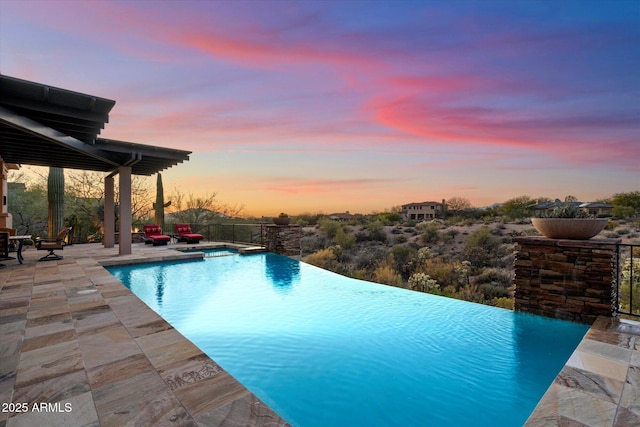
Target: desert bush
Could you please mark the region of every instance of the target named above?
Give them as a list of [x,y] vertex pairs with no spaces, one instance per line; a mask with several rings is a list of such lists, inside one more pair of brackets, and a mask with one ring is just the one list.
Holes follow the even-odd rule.
[[466,285],[459,288],[452,286],[447,286],[442,290],[441,295],[453,298],[467,301],[483,303],[483,295],[478,291],[478,287],[474,285]]
[[387,258],[389,252],[387,248],[383,247],[367,247],[365,248],[361,248],[356,254],[353,262],[356,269],[362,270],[371,269],[371,270],[383,260]]
[[494,299],[490,303],[496,307],[513,310],[514,308],[514,302],[513,298],[507,297],[502,297]]
[[439,231],[440,227],[438,223],[434,222],[430,222],[425,227],[421,227],[422,233],[420,238],[423,244],[430,244],[437,243],[440,239],[440,235]]
[[384,225],[381,221],[378,220],[367,224],[366,229],[369,234],[370,240],[382,242],[386,242],[387,238],[385,230]]
[[495,298],[506,297],[510,296],[510,290],[502,286],[496,285],[489,283],[484,283],[478,287],[478,291],[483,295],[485,301],[489,301]]
[[375,270],[373,275],[375,283],[380,283],[398,287],[403,287],[404,283],[401,276],[394,270],[393,266],[388,263],[382,262]]
[[468,272],[469,274],[468,264],[464,263],[446,261],[441,258],[435,258],[433,259],[429,259],[416,267],[415,271],[425,273],[438,282],[441,287],[452,286],[457,289],[459,287],[468,283]]
[[325,247],[326,240],[315,235],[310,236],[303,236],[301,239],[301,249],[302,253],[307,253],[309,254],[314,252]]
[[414,261],[416,254],[415,250],[406,246],[401,245],[397,245],[392,248],[390,255],[390,264],[394,267],[395,271],[399,273],[406,281],[409,277],[415,267]]
[[484,268],[481,273],[474,278],[474,283],[479,285],[487,283],[492,284],[500,284],[504,286],[511,286],[512,284],[511,274],[509,272],[495,268]]
[[318,221],[320,231],[324,233],[328,239],[334,239],[337,233],[338,229],[342,228],[342,226],[339,222],[325,218]]
[[394,240],[394,243],[399,244],[405,243],[409,240],[408,239],[407,237],[403,235],[398,235],[400,236],[396,236]]
[[356,236],[346,231],[342,228],[338,228],[335,235],[334,239],[335,243],[345,249],[350,249],[355,246],[356,240]]
[[493,259],[497,258],[498,254],[498,250],[502,242],[500,238],[492,234],[489,228],[485,226],[479,229],[468,237],[462,252],[462,257],[466,260],[470,261],[472,266],[476,268],[480,268],[490,266]]
[[326,248],[311,254],[306,258],[306,262],[315,266],[326,269],[332,271],[336,271],[338,262],[336,257],[335,251],[330,248]]

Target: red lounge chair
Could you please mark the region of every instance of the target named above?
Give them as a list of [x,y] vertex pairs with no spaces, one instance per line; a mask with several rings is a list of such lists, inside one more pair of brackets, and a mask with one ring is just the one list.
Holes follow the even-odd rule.
[[170,236],[164,235],[162,233],[161,227],[157,225],[153,224],[147,224],[143,226],[145,235],[144,239],[146,244],[153,244],[153,246],[166,245],[171,240]]
[[192,233],[191,229],[189,224],[176,224],[175,227],[176,228],[177,240],[178,242],[197,243],[204,238],[204,236],[196,233]]

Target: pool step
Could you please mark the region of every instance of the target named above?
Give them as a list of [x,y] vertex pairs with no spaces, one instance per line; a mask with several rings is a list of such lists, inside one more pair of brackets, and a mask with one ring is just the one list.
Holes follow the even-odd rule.
[[266,248],[259,246],[252,246],[254,247],[250,247],[240,248],[239,251],[241,255],[246,254],[248,254],[266,252]]

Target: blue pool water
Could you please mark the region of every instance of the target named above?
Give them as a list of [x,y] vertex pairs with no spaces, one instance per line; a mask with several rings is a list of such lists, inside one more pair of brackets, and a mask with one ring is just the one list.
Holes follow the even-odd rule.
[[297,426],[521,426],[587,331],[586,326],[350,279],[279,255],[267,254],[207,258],[201,261],[110,267],[109,271],[164,318],[288,421]]
[[229,248],[210,248],[206,249],[194,249],[184,250],[184,252],[203,252],[205,257],[212,257],[232,255],[236,255],[240,252],[238,250]]

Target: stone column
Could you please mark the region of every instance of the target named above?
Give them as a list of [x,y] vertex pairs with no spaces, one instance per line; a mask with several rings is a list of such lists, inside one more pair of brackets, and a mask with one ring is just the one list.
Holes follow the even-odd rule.
[[518,237],[513,239],[516,244],[515,275],[515,310],[550,317],[585,323],[591,323],[600,315],[612,317],[616,303],[615,286],[617,272],[616,257],[616,246],[622,239],[563,240],[540,237]]
[[103,246],[106,248],[113,248],[115,243],[115,202],[114,179],[110,174],[109,176],[105,177],[104,184],[105,193],[104,208],[104,229]]
[[131,167],[125,166],[121,166],[118,168],[119,174],[119,188],[120,192],[119,217],[119,255],[128,255],[132,253],[132,238],[131,229],[132,225],[131,198]]
[[265,231],[265,244],[268,251],[291,257],[300,257],[301,253],[301,227],[297,225],[268,225],[264,227]]

